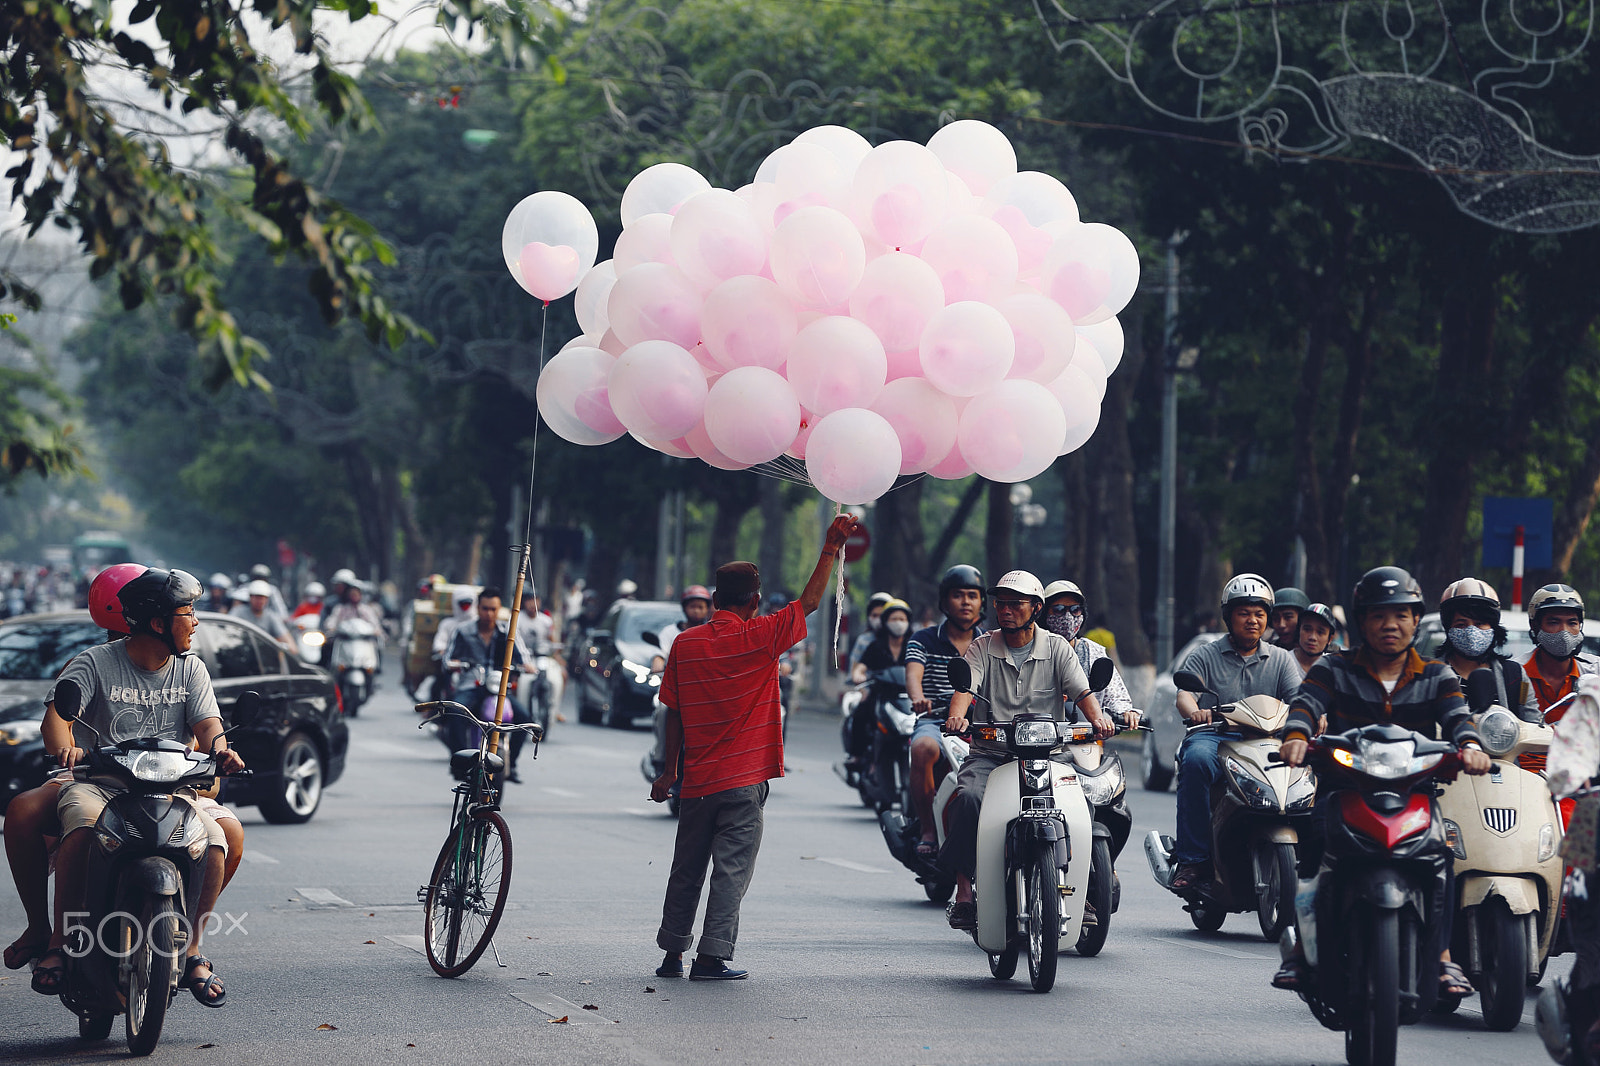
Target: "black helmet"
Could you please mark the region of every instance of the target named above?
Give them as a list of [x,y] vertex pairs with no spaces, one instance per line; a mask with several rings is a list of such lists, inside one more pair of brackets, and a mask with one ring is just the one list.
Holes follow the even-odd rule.
[[[197,578],[184,571],[149,568],[140,575],[122,585],[116,594],[129,633],[143,633],[158,636],[175,655],[179,654],[171,633],[170,617],[180,608],[193,605],[203,594],[204,590]],[[164,632],[157,633],[150,624],[157,618],[165,620]]]
[[941,579],[939,587],[939,599],[941,607],[948,592],[957,589],[976,589],[986,597],[987,589],[981,573],[976,567],[966,564],[959,564],[949,568]]
[[1310,607],[1311,603],[1306,593],[1294,586],[1276,589],[1273,607],[1291,607],[1303,611]]
[[1358,622],[1368,608],[1380,606],[1410,606],[1420,614],[1424,602],[1420,585],[1406,569],[1395,566],[1380,566],[1365,573],[1355,587],[1352,600],[1352,612]]

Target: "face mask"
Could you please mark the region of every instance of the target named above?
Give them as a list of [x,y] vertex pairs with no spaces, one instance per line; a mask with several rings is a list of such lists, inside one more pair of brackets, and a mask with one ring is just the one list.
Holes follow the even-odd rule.
[[909,627],[909,622],[903,619],[896,618],[887,623],[887,628],[890,634],[897,636],[901,636],[905,634]]
[[1563,630],[1556,632],[1539,632],[1536,637],[1539,647],[1551,656],[1558,658],[1569,658],[1577,652],[1582,642],[1582,635]]
[[869,616],[867,620],[868,628],[873,631],[877,631],[880,627],[881,618],[877,616]]
[[1493,630],[1486,630],[1473,626],[1460,626],[1447,630],[1447,640],[1458,653],[1470,659],[1477,659],[1488,651],[1494,640]]

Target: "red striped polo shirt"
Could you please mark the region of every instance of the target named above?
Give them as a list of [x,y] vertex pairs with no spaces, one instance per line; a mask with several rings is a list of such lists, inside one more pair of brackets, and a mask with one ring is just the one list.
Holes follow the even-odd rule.
[[683,723],[686,761],[680,797],[690,799],[783,777],[783,749],[778,674],[778,656],[806,637],[805,617],[797,600],[772,615],[743,620],[729,610],[717,610],[706,623],[683,631],[673,642],[663,676],[660,699],[678,711]]

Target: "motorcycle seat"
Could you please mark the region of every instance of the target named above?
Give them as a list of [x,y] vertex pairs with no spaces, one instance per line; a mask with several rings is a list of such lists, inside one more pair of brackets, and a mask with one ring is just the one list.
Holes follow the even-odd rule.
[[468,781],[477,769],[480,757],[486,760],[485,767],[490,774],[499,773],[505,766],[504,758],[497,753],[484,753],[475,748],[452,752],[450,764],[451,773],[457,780]]

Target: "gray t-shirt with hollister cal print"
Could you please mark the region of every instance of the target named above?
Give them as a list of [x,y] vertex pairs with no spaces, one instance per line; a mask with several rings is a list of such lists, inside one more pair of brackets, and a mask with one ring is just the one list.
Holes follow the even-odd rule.
[[[161,737],[183,742],[191,740],[194,725],[207,718],[221,717],[207,670],[196,655],[172,656],[159,671],[145,671],[132,662],[127,653],[124,640],[90,647],[70,661],[56,680],[76,681],[84,695],[78,722],[74,722],[74,739],[77,747],[95,746],[94,734],[82,726],[86,723],[100,733],[103,744],[141,737]],[[55,699],[55,684],[45,697],[47,704]]]

